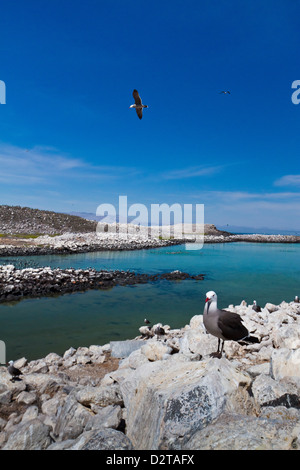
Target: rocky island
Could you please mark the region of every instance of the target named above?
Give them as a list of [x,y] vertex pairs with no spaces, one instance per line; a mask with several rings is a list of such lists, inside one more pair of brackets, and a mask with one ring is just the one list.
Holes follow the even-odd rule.
[[[183,233],[181,239],[176,239],[172,234],[173,226],[160,227],[149,227],[130,224],[102,224],[94,220],[88,220],[78,216],[15,206],[0,206],[0,257],[9,256],[25,256],[36,255],[82,253],[101,251],[109,251],[132,250],[156,248],[194,242],[197,228],[191,227],[189,233]],[[228,232],[219,230],[212,224],[204,224],[204,230],[203,239],[205,243],[222,243],[245,242],[272,243],[300,243],[300,236],[284,235],[270,235],[254,234],[250,235],[232,234]],[[199,230],[203,232],[203,226]]]
[[240,305],[231,305],[227,308],[240,314],[247,329],[259,338],[261,343],[245,346],[229,341],[225,343],[225,356],[221,359],[211,358],[210,353],[216,350],[216,339],[205,332],[201,315],[194,316],[187,325],[179,329],[173,329],[167,325],[142,326],[136,339],[69,349],[61,356],[53,352],[42,359],[29,362],[23,357],[14,363],[24,374],[13,382],[5,366],[0,368],[0,449],[5,450],[184,450],[212,449],[227,450],[300,450],[300,303],[283,301],[280,305],[266,304],[259,313],[243,300]]
[[118,285],[131,285],[164,280],[176,281],[185,279],[204,280],[204,274],[191,275],[187,273],[177,270],[170,272],[155,274],[137,273],[129,271],[108,271],[104,270],[98,271],[94,269],[59,269],[61,268],[51,269],[50,267],[17,269],[14,265],[0,265],[0,302],[8,302],[20,300],[28,297],[33,298],[45,296],[77,292],[81,292],[92,289],[109,289]]

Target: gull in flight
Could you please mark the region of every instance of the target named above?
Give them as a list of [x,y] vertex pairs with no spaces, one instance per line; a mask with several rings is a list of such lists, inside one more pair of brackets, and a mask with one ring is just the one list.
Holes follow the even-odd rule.
[[147,105],[143,105],[142,102],[141,98],[137,90],[135,88],[133,91],[133,97],[135,101],[135,104],[131,105],[130,108],[135,108],[136,110],[137,116],[138,114],[139,119],[142,119],[143,115],[143,108],[148,108],[148,106]]
[[230,91],[222,91],[220,92],[218,93],[220,94],[230,94]]

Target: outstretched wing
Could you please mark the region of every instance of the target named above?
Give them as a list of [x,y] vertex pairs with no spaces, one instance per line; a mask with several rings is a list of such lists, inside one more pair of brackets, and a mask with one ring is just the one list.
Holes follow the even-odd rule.
[[135,88],[133,91],[133,97],[135,101],[136,106],[137,105],[141,105],[142,103],[142,101],[137,90]]
[[143,114],[143,108],[136,108],[136,112],[140,120],[141,118],[142,120]]

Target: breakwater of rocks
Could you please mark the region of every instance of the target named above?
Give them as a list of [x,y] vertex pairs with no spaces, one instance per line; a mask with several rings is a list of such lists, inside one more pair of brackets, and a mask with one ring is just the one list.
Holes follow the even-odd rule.
[[216,351],[217,339],[205,332],[202,315],[193,316],[187,325],[177,330],[162,324],[140,327],[139,336],[134,339],[68,349],[61,356],[53,352],[44,358],[28,362],[25,356],[14,362],[23,375],[13,381],[5,367],[0,367],[0,450],[168,450],[176,452],[183,450],[291,450],[300,448],[300,303],[284,302],[278,305],[267,303],[258,313],[243,300],[240,305],[230,305],[228,309],[239,314],[250,333],[259,338],[260,342],[246,346],[232,341],[225,341],[225,353],[222,359],[211,358],[210,353]]
[[177,270],[172,272],[155,274],[139,273],[118,270],[112,271],[89,269],[51,269],[51,267],[16,269],[14,265],[0,266],[0,302],[4,302],[20,300],[27,297],[38,297],[62,294],[93,289],[108,289],[118,285],[129,285],[138,284],[163,280],[183,280],[188,279],[203,280],[204,274],[191,275]]
[[[138,228],[139,232],[134,226],[134,233],[125,233],[121,232],[115,233],[98,233],[94,232],[90,233],[67,233],[56,236],[43,235],[36,238],[17,239],[11,238],[0,238],[0,257],[9,256],[21,256],[44,255],[58,254],[58,255],[104,251],[140,250],[158,248],[196,242],[194,237],[190,235],[185,238],[179,239],[172,238],[168,235],[154,232],[153,236],[149,236],[148,232],[148,228]],[[285,244],[300,243],[300,236],[270,235],[253,234],[251,235],[236,235],[211,229],[211,233],[206,233],[203,239],[204,243],[225,243],[244,242],[267,243],[281,243]]]

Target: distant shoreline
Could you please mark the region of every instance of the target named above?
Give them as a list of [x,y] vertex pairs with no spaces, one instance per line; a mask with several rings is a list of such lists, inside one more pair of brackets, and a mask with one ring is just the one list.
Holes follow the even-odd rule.
[[[144,234],[128,234],[127,238],[123,234],[113,233],[98,234],[94,233],[68,233],[57,236],[49,236],[45,235],[34,238],[6,237],[0,238],[0,257],[47,255],[55,255],[74,254],[107,251],[126,251],[158,248],[193,243],[191,239],[165,239],[162,237],[149,237]],[[241,242],[256,243],[270,243],[293,244],[300,243],[300,236],[286,235],[273,235],[251,234],[247,235],[237,234],[228,234],[207,235],[204,236],[204,244],[235,243]]]

